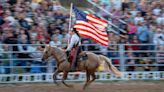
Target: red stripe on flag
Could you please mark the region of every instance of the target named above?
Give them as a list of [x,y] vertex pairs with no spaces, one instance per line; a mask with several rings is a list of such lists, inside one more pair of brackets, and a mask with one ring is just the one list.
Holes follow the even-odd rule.
[[85,26],[90,28],[94,30],[100,34],[104,36],[108,35],[107,34],[106,32],[102,32],[102,31],[94,27],[94,26],[87,22],[81,21],[77,21],[75,25],[75,26],[78,25]]
[[99,24],[104,25],[102,26],[107,26],[108,22],[105,20],[99,18],[91,14],[88,14],[87,17],[88,20],[91,21],[97,22]]
[[83,21],[76,21],[76,24],[74,26],[81,36],[87,37],[92,39],[97,42],[105,46],[108,46],[108,36],[106,32],[101,31],[97,28],[91,24],[87,22]]
[[104,41],[108,41],[108,37],[106,36],[104,36],[102,37],[90,31],[84,29],[78,28],[76,28],[78,32],[79,31],[83,31],[87,33],[95,35],[95,37],[96,37]]
[[104,46],[108,46],[108,42],[103,42],[99,40],[98,40],[94,37],[88,34],[82,33],[81,34],[79,30],[80,36],[81,36],[85,37],[90,38]]
[[104,31],[106,27],[100,24],[96,23],[93,22],[95,21],[91,22],[93,21],[89,21],[87,22],[93,25],[93,26],[102,31]]
[[99,30],[103,32],[105,32],[105,30],[106,30],[104,26],[97,24],[90,23],[94,26]]
[[88,25],[81,24],[77,24],[73,27],[78,28],[82,28],[82,27],[89,30],[90,31],[94,31],[94,33],[95,33],[102,36],[109,36],[104,32],[100,32],[96,30],[95,29],[88,26]]

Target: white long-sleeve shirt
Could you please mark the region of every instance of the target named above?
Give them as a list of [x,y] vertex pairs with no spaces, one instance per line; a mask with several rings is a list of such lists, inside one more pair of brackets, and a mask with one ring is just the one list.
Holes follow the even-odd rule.
[[73,47],[74,45],[78,44],[78,46],[81,44],[79,36],[77,34],[73,34],[69,43],[67,47],[66,51],[70,51]]
[[153,42],[154,44],[159,45],[163,45],[164,43],[164,41],[163,40],[158,37],[160,37],[164,38],[164,35],[161,33],[155,33],[154,35]]

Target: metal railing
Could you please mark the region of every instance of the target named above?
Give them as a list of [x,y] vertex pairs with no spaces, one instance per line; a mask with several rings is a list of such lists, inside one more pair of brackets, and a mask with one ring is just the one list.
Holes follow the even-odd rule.
[[[118,77],[112,74],[105,72],[101,72],[103,73],[96,73],[96,80],[99,81],[103,81],[120,80],[163,80],[164,78],[164,72],[124,72],[122,77]],[[52,83],[53,81],[53,73],[40,73],[38,74],[12,74],[8,75],[4,74],[3,76],[3,73],[0,77],[0,83],[41,83],[45,82]],[[84,72],[73,72],[68,74],[68,77],[66,81],[73,81],[71,82],[79,81],[77,82],[81,81],[85,81],[86,80],[86,76]],[[62,77],[62,73],[60,73],[57,77],[58,80],[56,81],[61,81]]]
[[[89,51],[99,54],[103,54],[110,58],[115,66],[116,66],[122,71],[144,71],[144,70],[145,67],[149,67],[150,71],[158,71],[160,67],[164,67],[164,64],[159,61],[164,59],[164,57],[160,56],[157,56],[158,53],[164,53],[164,51],[158,50],[157,46],[152,44],[139,44],[141,45],[135,44],[113,44],[110,46],[117,46],[117,50],[110,50],[105,47],[103,47],[107,49],[104,51],[103,49],[103,51],[98,47],[102,47],[100,45],[92,44],[82,44],[84,50]],[[47,62],[49,63],[42,62],[41,63],[41,57],[32,58],[30,55],[31,53],[42,53],[42,51],[18,51],[13,51],[13,46],[23,45],[30,46],[41,46],[41,44],[0,44],[1,49],[0,56],[0,73],[2,74],[7,73],[11,74],[20,73],[33,73],[32,71],[36,72],[41,72],[46,73],[50,66],[53,71],[55,67],[55,60],[51,61]],[[137,45],[142,48],[142,46],[147,46],[147,48],[153,46],[154,49],[140,50],[125,50],[125,46],[128,46],[126,45],[131,46],[137,46]],[[8,45],[8,50],[4,50],[3,52],[3,49],[5,45]],[[26,57],[26,56],[23,57],[21,56],[22,54],[29,55],[29,56]],[[128,56],[128,52],[132,54],[132,56]],[[98,48],[94,50],[93,51],[93,47]],[[139,56],[134,56],[135,54]],[[146,56],[142,56],[142,54],[144,55]],[[39,61],[40,61],[40,62],[36,62]],[[92,49],[91,47],[92,45]],[[5,56],[6,54],[6,58]]]

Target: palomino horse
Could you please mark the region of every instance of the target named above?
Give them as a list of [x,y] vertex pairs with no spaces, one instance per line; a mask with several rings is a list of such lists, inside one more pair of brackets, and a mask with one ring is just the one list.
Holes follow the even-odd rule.
[[[91,82],[93,82],[96,78],[95,73],[97,69],[103,60],[104,62],[105,60],[106,66],[107,64],[109,68],[112,72],[113,73],[118,76],[121,76],[121,72],[117,70],[117,68],[116,67],[112,65],[111,60],[106,57],[102,55],[97,55],[91,52],[88,52],[84,51],[79,54],[80,57],[87,56],[87,59],[80,59],[80,61],[78,65],[79,69],[85,71],[86,71],[86,78],[87,78],[86,82],[83,87],[84,90]],[[69,61],[68,63],[67,57],[64,51],[61,49],[57,47],[52,47],[48,45],[48,46],[45,47],[44,53],[42,59],[44,61],[48,59],[48,58],[52,56],[52,57],[56,59],[57,64],[57,68],[54,74],[53,75],[53,79],[55,83],[57,83],[56,81],[57,75],[58,73],[63,72],[63,77],[62,82],[65,86],[69,87],[73,87],[72,86],[65,83],[64,80],[68,79],[67,78],[68,73],[71,69],[71,65]],[[92,80],[90,80],[90,77],[92,77]]]

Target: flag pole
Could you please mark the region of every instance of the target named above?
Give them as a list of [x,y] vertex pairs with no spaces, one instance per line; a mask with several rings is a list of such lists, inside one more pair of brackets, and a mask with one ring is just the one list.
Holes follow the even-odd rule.
[[73,4],[72,2],[70,8],[70,12],[69,25],[69,32],[71,30],[72,18],[72,12]]

